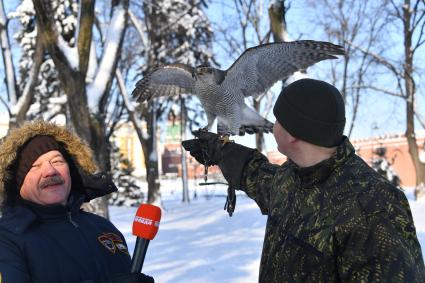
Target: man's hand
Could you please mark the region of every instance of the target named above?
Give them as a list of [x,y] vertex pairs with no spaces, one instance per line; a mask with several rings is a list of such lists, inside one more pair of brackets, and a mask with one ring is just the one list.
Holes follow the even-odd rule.
[[208,166],[217,165],[221,161],[222,157],[221,149],[223,145],[223,141],[218,134],[213,133],[200,130],[193,132],[193,135],[198,138],[189,140],[183,141],[182,142],[183,147],[200,163],[208,167]]
[[192,133],[198,138],[196,139],[187,140],[182,142],[183,147],[199,162],[207,167],[213,165],[218,165],[223,175],[229,184],[227,201],[225,207],[231,217],[234,210],[236,201],[235,189],[240,189],[241,180],[245,164],[251,159],[252,155],[255,150],[229,141],[220,137],[218,134],[208,132],[200,130]]

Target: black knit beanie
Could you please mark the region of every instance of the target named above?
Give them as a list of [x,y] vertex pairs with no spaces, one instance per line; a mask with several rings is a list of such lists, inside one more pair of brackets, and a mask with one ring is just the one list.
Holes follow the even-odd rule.
[[16,179],[16,184],[19,192],[25,177],[35,161],[42,155],[48,152],[54,150],[59,150],[62,154],[65,150],[62,145],[60,145],[52,136],[41,135],[33,138],[24,144],[18,155],[15,179]]
[[335,87],[323,81],[308,79],[302,79],[294,82],[283,89],[278,98],[274,107],[273,112],[278,122],[293,136],[297,138],[319,146],[328,147],[332,147],[338,145],[341,141],[346,119],[345,118],[345,107],[344,102],[340,93]]

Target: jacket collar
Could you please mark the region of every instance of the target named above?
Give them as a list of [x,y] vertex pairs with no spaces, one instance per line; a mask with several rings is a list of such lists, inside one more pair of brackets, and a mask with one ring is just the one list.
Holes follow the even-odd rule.
[[355,152],[354,148],[345,135],[343,140],[336,150],[334,154],[329,158],[309,167],[300,167],[291,160],[289,160],[290,166],[294,172],[300,179],[302,187],[308,188],[316,184],[321,183],[327,179],[334,170],[334,169],[347,161]]
[[4,207],[4,213],[0,219],[0,226],[4,227],[8,230],[15,233],[23,233],[33,222],[38,220],[43,222],[61,219],[68,216],[69,213],[78,213],[83,202],[86,202],[99,197],[103,196],[112,192],[117,191],[117,189],[112,180],[111,176],[102,173],[96,174],[87,174],[81,173],[81,189],[79,190],[73,188],[70,195],[66,206],[59,205],[43,206],[23,199],[18,196],[15,205]]
[[66,206],[60,205],[49,205],[45,206],[28,201],[18,197],[15,204],[13,207],[7,207],[0,221],[0,225],[13,233],[20,234],[24,233],[26,229],[36,221],[47,222],[67,219],[68,213],[74,214],[78,212],[86,196],[78,192],[71,192]]
[[28,208],[36,215],[38,219],[43,221],[53,219],[60,218],[69,213],[69,212],[74,213],[78,211],[84,201],[85,196],[78,192],[72,192],[68,198],[67,204],[64,206],[59,204],[53,205],[42,205],[29,201],[22,199],[23,198],[18,198],[16,206],[23,206]]

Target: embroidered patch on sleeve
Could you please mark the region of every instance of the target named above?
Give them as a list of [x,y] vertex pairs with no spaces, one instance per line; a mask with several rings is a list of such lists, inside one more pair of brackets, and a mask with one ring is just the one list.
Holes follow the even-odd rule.
[[128,250],[122,239],[116,234],[114,233],[102,233],[98,238],[99,242],[112,253],[115,253],[117,250],[126,254],[129,254]]

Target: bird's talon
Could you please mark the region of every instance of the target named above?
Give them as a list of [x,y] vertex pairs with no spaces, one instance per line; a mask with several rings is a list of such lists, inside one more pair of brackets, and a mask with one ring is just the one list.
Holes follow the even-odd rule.
[[227,143],[232,142],[230,139],[229,135],[225,135],[220,137],[220,142],[221,140],[223,146],[224,145]]
[[208,179],[208,167],[205,163],[204,168],[204,182],[207,183]]

